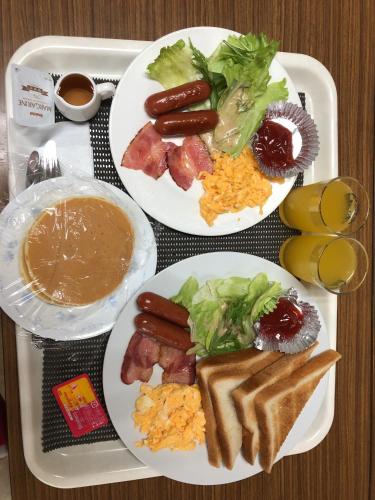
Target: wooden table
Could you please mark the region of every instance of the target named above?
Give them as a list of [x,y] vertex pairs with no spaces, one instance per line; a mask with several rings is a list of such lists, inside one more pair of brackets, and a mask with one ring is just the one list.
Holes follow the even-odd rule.
[[[137,0],[126,1],[114,0],[1,0],[0,40],[2,45],[1,69],[3,74],[11,54],[23,43],[40,35],[61,35],[152,40],[166,33],[189,26],[200,25],[221,26],[243,32],[263,32],[281,41],[281,50],[308,54],[318,59],[329,69],[337,85],[339,110],[339,173],[356,177],[364,184],[373,200],[374,130],[375,29],[373,24],[375,13],[374,0],[309,0],[301,1],[161,0],[157,1]],[[317,448],[305,454],[285,458],[275,466],[270,476],[263,474],[231,485],[212,487],[195,487],[160,478],[72,490],[57,490],[40,483],[28,470],[23,456],[19,406],[14,325],[4,314],[2,319],[9,433],[11,486],[14,500],[75,499],[207,499],[226,499],[345,500],[375,498],[375,425],[375,409],[373,393],[374,371],[374,340],[371,323],[373,311],[371,301],[374,291],[370,274],[365,284],[356,294],[339,300],[338,349],[344,359],[338,364],[335,420],[328,436]],[[4,182],[7,165],[6,157],[4,80],[2,74],[0,86],[0,179]],[[372,256],[373,216],[357,236]]]

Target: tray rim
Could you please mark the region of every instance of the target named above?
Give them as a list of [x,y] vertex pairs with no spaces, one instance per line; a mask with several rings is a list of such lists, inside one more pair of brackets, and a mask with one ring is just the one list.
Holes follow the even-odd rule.
[[[142,464],[125,471],[116,471],[112,473],[98,471],[87,476],[80,481],[75,478],[59,477],[44,470],[38,462],[38,457],[31,445],[30,433],[32,430],[28,416],[27,403],[29,399],[26,388],[31,382],[24,369],[24,362],[28,357],[26,343],[22,341],[22,330],[17,326],[17,352],[20,392],[21,421],[24,453],[26,462],[32,473],[41,481],[52,486],[60,488],[70,488],[138,479],[157,476],[158,474]],[[137,55],[152,42],[148,41],[59,36],[41,36],[33,39],[20,46],[12,56],[7,66],[5,82],[7,120],[11,119],[11,107],[10,68],[12,63],[22,64],[25,59],[40,52],[57,49],[61,52],[66,49],[93,53],[98,52],[107,52],[116,57]],[[334,80],[326,67],[316,59],[308,55],[296,53],[278,52],[278,60],[287,67],[289,73],[293,73],[290,68],[300,68],[303,64],[323,85],[332,108],[330,113],[331,123],[329,140],[331,156],[331,173],[336,177],[338,173],[337,158],[337,94]],[[302,443],[294,449],[292,454],[302,453],[311,449],[316,446],[325,438],[332,424],[334,413],[335,379],[335,369],[331,371],[326,399],[329,403],[326,406],[323,424],[307,442]],[[322,300],[330,303],[331,345],[335,349],[337,330],[337,297],[326,293]],[[72,448],[81,450],[87,447],[100,448],[100,443],[86,445],[77,445]],[[68,454],[72,447],[57,450]],[[8,151],[12,150],[8,134]],[[102,443],[119,443],[119,441],[110,441]],[[121,76],[121,72],[115,75]]]

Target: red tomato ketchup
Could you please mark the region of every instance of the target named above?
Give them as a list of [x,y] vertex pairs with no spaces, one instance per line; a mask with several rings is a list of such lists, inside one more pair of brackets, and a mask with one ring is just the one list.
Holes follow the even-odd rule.
[[277,305],[276,309],[270,313],[261,317],[259,323],[259,332],[262,336],[280,341],[289,340],[299,332],[304,322],[304,315],[302,309],[286,298],[280,298]]
[[266,166],[282,169],[286,169],[294,164],[292,134],[287,128],[276,122],[266,119],[258,131],[253,144],[253,148],[258,157]]

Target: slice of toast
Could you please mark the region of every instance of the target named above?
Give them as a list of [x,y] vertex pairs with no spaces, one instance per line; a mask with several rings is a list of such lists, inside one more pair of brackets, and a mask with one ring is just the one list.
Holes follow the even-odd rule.
[[217,426],[217,433],[220,449],[223,464],[229,469],[232,469],[236,458],[242,446],[242,426],[237,416],[236,410],[231,397],[231,392],[248,377],[249,372],[242,372],[235,374],[231,373],[223,374],[213,374],[209,379],[209,388]]
[[235,459],[242,445],[242,427],[238,419],[237,415],[231,395],[231,391],[246,379],[280,358],[283,354],[279,353],[263,352],[254,349],[250,352],[247,360],[240,361],[235,357],[232,362],[224,368],[220,365],[213,371],[208,378],[208,384],[209,393],[216,423],[216,435],[223,464],[228,468],[232,470]]
[[255,372],[260,370],[280,357],[280,353],[263,352],[253,348],[249,348],[240,351],[212,356],[206,358],[197,363],[197,378],[201,393],[202,399],[202,405],[206,420],[206,441],[209,463],[213,466],[220,467],[222,458],[217,430],[217,425],[209,387],[209,380],[212,375],[220,373],[224,375],[232,373],[234,368],[241,370],[249,376]]
[[295,370],[306,363],[317,343],[315,343],[304,351],[296,354],[287,354],[246,380],[240,385],[232,391],[232,395],[239,420],[243,426],[248,432],[243,440],[243,454],[246,460],[253,464],[258,453],[259,449],[259,433],[255,410],[254,401],[257,394],[266,387],[273,384],[282,379],[287,377]]
[[311,359],[301,367],[296,370],[288,377],[262,390],[255,398],[255,409],[260,433],[259,438],[259,463],[266,472],[270,472],[279,450],[302,410],[314,391],[323,375],[341,358],[340,354],[333,350],[327,350]]

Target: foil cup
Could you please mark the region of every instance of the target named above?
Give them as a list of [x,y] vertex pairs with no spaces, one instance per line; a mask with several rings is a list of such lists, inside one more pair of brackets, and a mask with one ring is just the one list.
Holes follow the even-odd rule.
[[[315,123],[309,114],[301,107],[291,103],[279,102],[275,102],[268,107],[264,120],[272,120],[278,118],[284,118],[291,122],[297,127],[302,139],[302,144],[301,149],[293,164],[287,167],[279,168],[272,166],[266,165],[257,154],[254,147],[252,147],[255,156],[256,156],[260,169],[268,176],[273,177],[292,177],[306,170],[312,163],[315,159],[319,151],[319,140],[317,128]],[[259,135],[255,134],[251,143],[251,147],[257,140]]]
[[300,352],[306,349],[315,342],[318,336],[321,326],[316,308],[309,303],[298,300],[298,296],[297,292],[294,288],[290,288],[282,297],[286,298],[301,309],[304,316],[303,323],[300,330],[292,338],[288,339],[275,338],[271,339],[267,336],[263,336],[260,331],[260,323],[258,320],[254,325],[254,329],[256,333],[256,337],[254,341],[254,347],[260,350],[267,351],[278,351],[289,354]]

